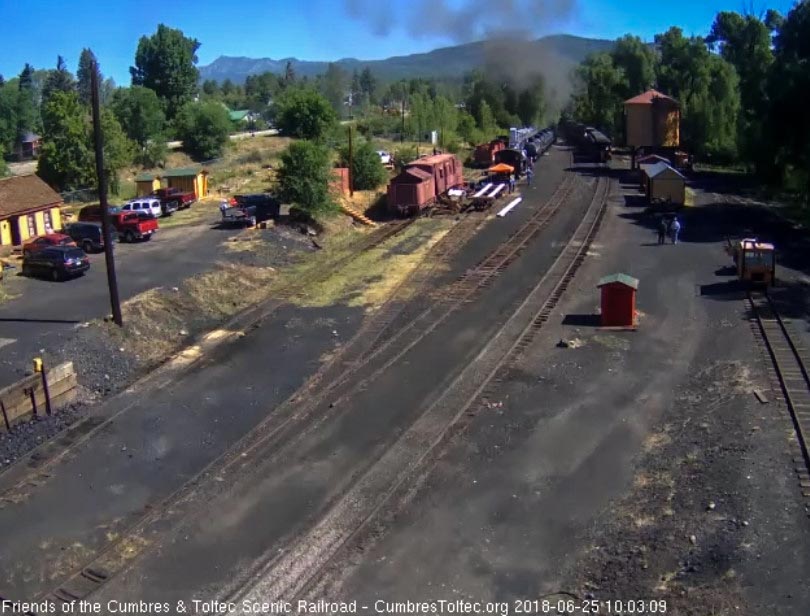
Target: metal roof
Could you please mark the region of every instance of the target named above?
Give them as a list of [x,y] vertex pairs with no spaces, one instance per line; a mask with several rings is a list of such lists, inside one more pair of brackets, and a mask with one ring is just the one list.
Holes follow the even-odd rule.
[[138,182],[142,182],[153,181],[162,177],[158,173],[152,172],[144,172],[136,176],[135,181]]
[[645,156],[641,157],[637,160],[638,164],[650,164],[654,162],[652,161],[659,162],[664,162],[668,164],[670,161],[666,158],[656,154],[650,154]]
[[600,279],[596,287],[601,287],[609,284],[620,283],[638,290],[639,280],[626,274],[618,273],[606,276]]
[[187,167],[183,168],[180,168],[165,170],[160,174],[160,177],[176,177],[195,176],[200,173],[207,173],[200,167]]
[[659,162],[651,165],[642,165],[642,169],[650,179],[657,177],[660,175],[669,171],[675,174],[681,179],[685,179],[685,177],[679,172],[668,164],[663,162]]
[[231,110],[228,112],[230,120],[235,121],[240,121],[246,119],[250,112],[249,110]]

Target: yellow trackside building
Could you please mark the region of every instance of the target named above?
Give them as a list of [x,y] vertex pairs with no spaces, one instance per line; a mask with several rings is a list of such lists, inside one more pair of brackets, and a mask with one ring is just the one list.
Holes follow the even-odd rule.
[[63,203],[62,197],[36,175],[25,175],[0,179],[0,246],[18,246],[31,238],[52,231],[58,231],[62,229],[61,207]]

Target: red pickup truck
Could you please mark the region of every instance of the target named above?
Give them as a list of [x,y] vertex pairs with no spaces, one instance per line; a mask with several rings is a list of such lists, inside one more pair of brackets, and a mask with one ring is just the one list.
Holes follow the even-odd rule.
[[190,207],[196,200],[196,196],[194,192],[184,192],[176,188],[161,188],[153,192],[152,195],[160,200],[162,205],[172,207],[176,209],[185,209]]
[[[123,212],[119,209],[111,206],[109,210],[110,220],[122,241],[132,242],[138,239],[149,240],[158,228],[158,221],[153,217],[135,212]],[[102,218],[100,206],[86,206],[80,210],[78,220],[82,222],[101,222]]]

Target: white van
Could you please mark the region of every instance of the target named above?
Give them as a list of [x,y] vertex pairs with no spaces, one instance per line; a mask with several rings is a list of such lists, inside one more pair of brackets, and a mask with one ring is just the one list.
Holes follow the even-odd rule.
[[142,212],[150,214],[156,218],[160,217],[162,213],[161,203],[158,199],[145,197],[131,200],[121,207],[121,210],[125,212]]

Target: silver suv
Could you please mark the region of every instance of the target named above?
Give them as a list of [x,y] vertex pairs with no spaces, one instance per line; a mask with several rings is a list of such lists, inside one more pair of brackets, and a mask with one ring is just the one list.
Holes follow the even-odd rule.
[[120,208],[124,212],[146,213],[151,215],[156,218],[160,217],[163,213],[160,201],[154,198],[144,197],[130,200]]

